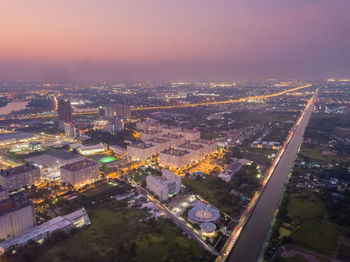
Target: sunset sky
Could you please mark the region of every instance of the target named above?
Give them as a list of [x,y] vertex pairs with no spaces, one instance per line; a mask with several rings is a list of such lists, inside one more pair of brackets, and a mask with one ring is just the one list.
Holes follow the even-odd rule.
[[276,78],[325,79],[329,77],[350,78],[350,0],[344,0],[0,0],[0,80],[173,80],[181,79],[190,80],[223,80]]

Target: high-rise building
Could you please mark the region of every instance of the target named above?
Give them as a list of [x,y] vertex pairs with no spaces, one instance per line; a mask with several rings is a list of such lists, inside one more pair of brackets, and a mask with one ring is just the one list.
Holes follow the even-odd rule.
[[35,217],[35,213],[33,203],[27,200],[15,200],[11,198],[0,201],[0,239],[7,239],[15,236],[22,233],[22,232],[35,226],[36,224]]
[[58,114],[59,128],[62,130],[66,129],[65,128],[64,123],[72,123],[73,121],[72,114],[72,110],[70,102],[70,100],[60,99],[58,102]]
[[150,175],[146,177],[146,182],[147,186],[154,194],[158,196],[161,201],[167,201],[170,197],[179,193],[181,189],[181,178],[169,170],[162,170],[162,176],[152,176]]
[[105,118],[105,109],[101,106],[99,106],[98,109],[98,117],[101,119]]
[[17,190],[22,188],[26,186],[30,186],[41,183],[40,182],[40,177],[41,179],[40,171],[39,167],[29,164],[24,164],[26,165],[19,166],[12,168],[4,170],[2,168],[0,171],[0,185],[6,188],[10,191]]
[[71,122],[72,123],[67,123],[69,122],[65,123],[64,124],[65,135],[70,138],[74,138],[78,137],[79,133],[78,126]]
[[91,182],[95,179],[97,179],[99,175],[99,164],[95,161],[91,159],[86,159],[70,164],[61,167],[60,169],[60,173],[62,181],[70,184],[74,186],[78,186],[87,183]]
[[131,113],[130,106],[126,105],[114,104],[112,104],[105,107],[105,117],[108,119],[113,119],[117,118],[122,119],[127,119],[131,118]]

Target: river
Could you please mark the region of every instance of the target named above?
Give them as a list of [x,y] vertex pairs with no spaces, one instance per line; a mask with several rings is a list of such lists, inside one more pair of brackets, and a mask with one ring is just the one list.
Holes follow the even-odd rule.
[[262,247],[265,242],[273,220],[274,214],[279,205],[282,195],[284,189],[284,185],[287,181],[291,169],[300,145],[302,141],[305,129],[308,123],[313,110],[314,104],[312,103],[305,113],[305,114],[299,125],[295,131],[286,149],[272,175],[254,210],[240,235],[237,242],[228,258],[228,261],[233,262],[256,262],[261,252]]
[[26,108],[26,105],[29,103],[26,101],[20,101],[18,102],[12,102],[8,103],[5,107],[1,107],[0,110],[0,115],[5,115],[11,113],[13,111],[19,111]]

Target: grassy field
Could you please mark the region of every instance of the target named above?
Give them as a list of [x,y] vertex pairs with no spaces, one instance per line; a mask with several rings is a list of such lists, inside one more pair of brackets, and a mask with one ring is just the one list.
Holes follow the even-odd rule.
[[190,187],[192,192],[199,195],[213,205],[218,208],[222,211],[234,217],[240,211],[241,207],[238,202],[233,195],[230,195],[230,186],[224,181],[219,178],[213,177],[207,177],[200,180],[193,179],[187,178],[183,178],[183,184]]
[[341,233],[336,225],[329,223],[320,221],[312,220],[308,220],[302,224],[300,228],[294,233],[290,236],[293,238],[295,244],[306,249],[322,254],[329,256],[334,255],[338,242]]
[[334,154],[323,155],[322,152],[326,150],[325,149],[321,147],[315,145],[311,145],[306,143],[304,143],[299,154],[300,157],[305,157],[310,159],[313,161],[317,161],[321,164],[326,164],[333,160],[337,162],[349,162],[349,158],[340,155]]
[[83,195],[87,197],[93,197],[98,195],[104,191],[106,191],[114,186],[112,185],[107,183],[105,184],[104,184],[92,190],[84,192]]
[[308,199],[304,199],[298,198],[294,196],[291,196],[289,201],[288,208],[287,207],[288,212],[292,217],[296,217],[302,220],[312,219],[319,218],[323,217],[325,214],[325,210],[324,206],[318,199],[312,200]]
[[93,261],[156,261],[199,261],[200,255],[209,255],[195,241],[184,236],[181,231],[173,223],[168,220],[164,220],[154,221],[150,223],[140,222],[144,217],[144,213],[137,209],[132,208],[121,211],[116,211],[109,209],[103,209],[87,210],[93,223],[88,227],[72,233],[67,239],[46,248],[36,260],[40,262],[47,262],[82,261],[86,262]]

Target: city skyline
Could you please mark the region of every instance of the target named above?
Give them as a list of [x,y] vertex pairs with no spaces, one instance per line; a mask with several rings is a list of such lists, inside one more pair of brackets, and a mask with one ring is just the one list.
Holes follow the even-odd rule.
[[256,0],[246,1],[178,1],[174,2],[157,0],[128,2],[122,1],[93,1],[49,1],[20,1],[3,3],[0,19],[0,24],[7,25],[0,28],[2,39],[0,43],[0,80],[35,80],[48,81],[81,80],[113,80],[124,81],[147,80],[173,80],[177,79],[194,80],[219,80],[281,78],[317,79],[336,78],[349,78],[350,60],[348,49],[350,42],[348,26],[350,18],[347,14],[350,3],[344,0],[332,1],[328,0],[316,1],[281,1],[273,0],[262,3]]

